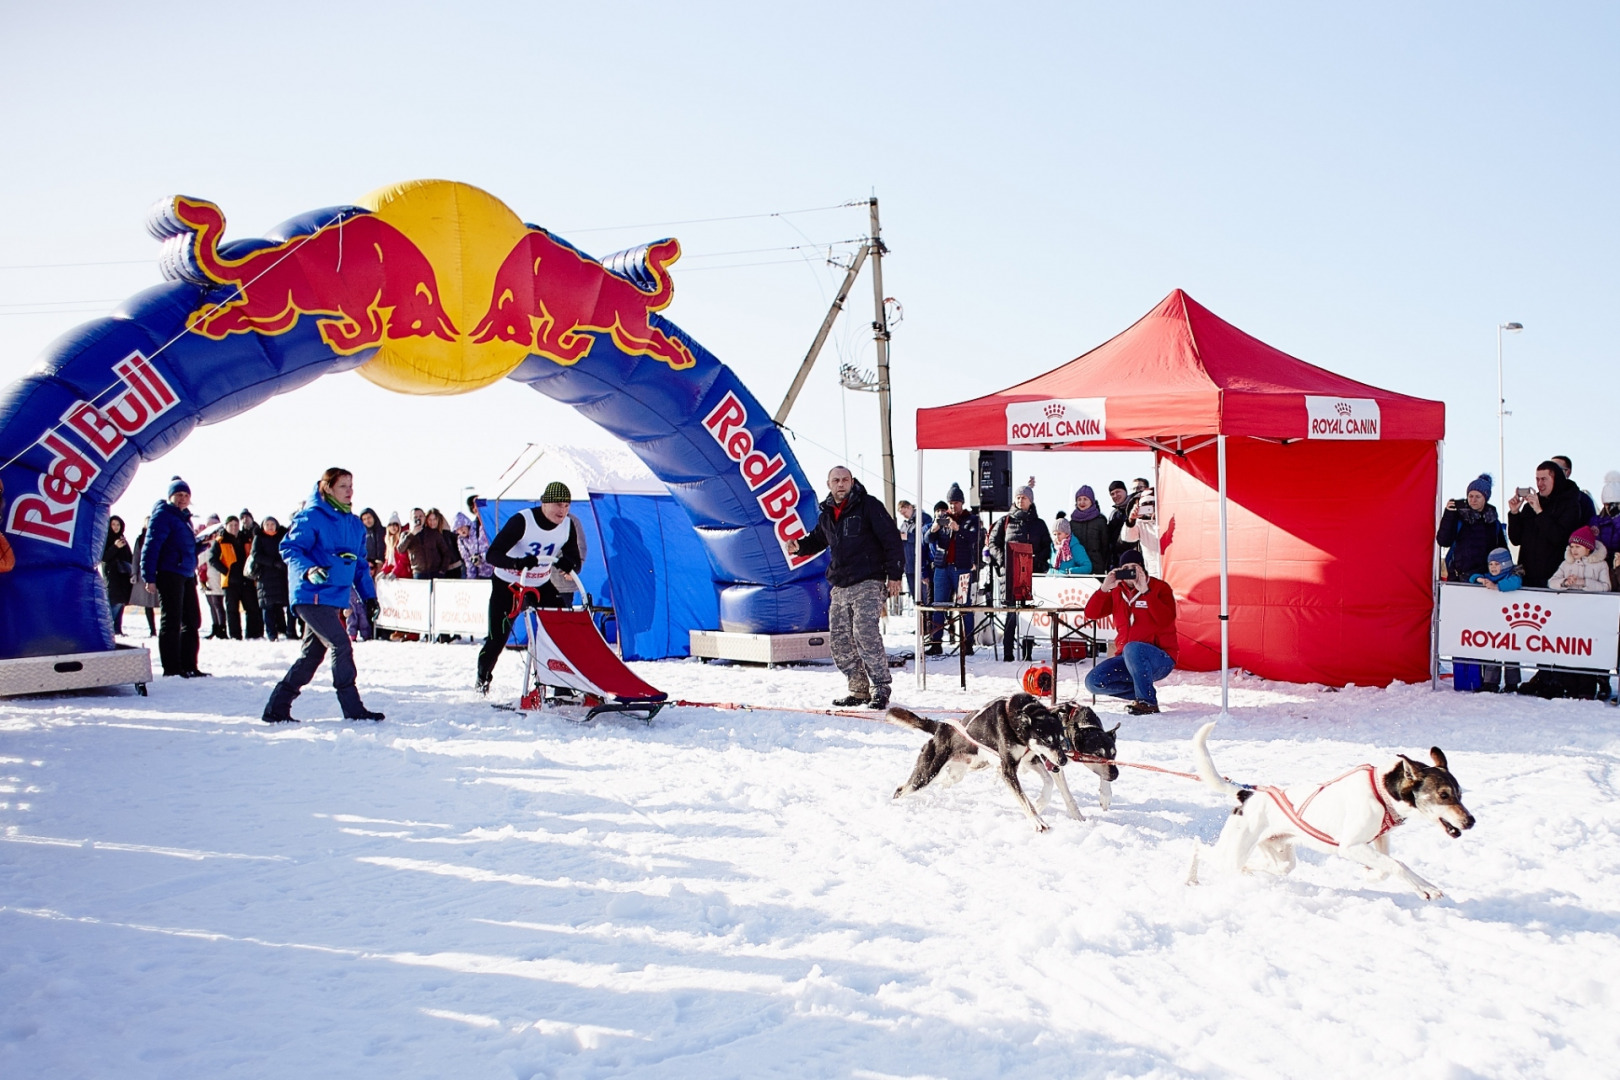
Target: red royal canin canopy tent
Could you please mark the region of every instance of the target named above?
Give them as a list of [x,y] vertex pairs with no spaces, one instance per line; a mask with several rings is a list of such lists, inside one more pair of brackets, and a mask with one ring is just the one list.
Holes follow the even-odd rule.
[[1445,404],[1382,390],[1298,360],[1241,331],[1177,289],[1128,330],[1067,364],[994,394],[917,412],[920,488],[921,452],[929,449],[1154,450],[1162,574],[1178,597],[1179,667],[1198,671],[1239,666],[1262,676],[1290,681],[1374,685],[1428,678],[1440,455]]

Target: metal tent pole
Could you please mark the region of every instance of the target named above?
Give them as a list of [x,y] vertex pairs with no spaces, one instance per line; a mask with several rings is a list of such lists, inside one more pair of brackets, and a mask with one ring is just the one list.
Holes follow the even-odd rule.
[[1227,474],[1227,437],[1221,433],[1217,438],[1219,506],[1220,611],[1219,615],[1221,642],[1221,709],[1218,719],[1228,717],[1229,695],[1229,592],[1227,503],[1228,497]]
[[917,674],[917,686],[920,691],[926,687],[926,662],[923,626],[925,615],[921,609],[923,596],[928,595],[929,589],[923,584],[923,545],[926,541],[923,525],[924,504],[923,491],[924,451],[919,447],[917,451],[916,500],[914,511],[914,580],[915,584],[914,609],[916,614],[914,656]]
[[[1441,590],[1440,575],[1440,550],[1438,545],[1431,545],[1431,636],[1430,661],[1431,690],[1440,690],[1440,673],[1438,652],[1439,644],[1439,610]],[[1436,461],[1437,477],[1435,515],[1435,523],[1437,531],[1444,509],[1444,439],[1436,441]]]

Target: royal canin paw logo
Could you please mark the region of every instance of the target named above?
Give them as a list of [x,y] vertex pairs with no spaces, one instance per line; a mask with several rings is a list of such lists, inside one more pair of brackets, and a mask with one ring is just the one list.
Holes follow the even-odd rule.
[[1539,604],[1532,604],[1527,601],[1522,603],[1515,603],[1508,607],[1503,607],[1502,612],[1509,626],[1538,630],[1543,629],[1552,616],[1551,610],[1545,609]]
[[1353,412],[1353,406],[1347,402],[1341,401],[1337,401],[1334,406],[1335,411],[1342,416],[1349,417]]
[[1045,415],[1048,419],[1054,419],[1061,418],[1066,412],[1066,406],[1059,402],[1051,402],[1046,405],[1043,410]]
[[552,671],[570,675],[577,674],[567,664],[560,660],[554,659],[547,659],[547,668]]

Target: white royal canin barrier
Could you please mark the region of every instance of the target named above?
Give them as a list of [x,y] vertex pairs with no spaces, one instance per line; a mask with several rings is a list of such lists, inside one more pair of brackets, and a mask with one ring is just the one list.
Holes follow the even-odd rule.
[[392,579],[380,578],[375,581],[380,610],[376,625],[386,629],[425,634],[431,632],[432,581],[400,578]]
[[432,581],[432,633],[438,634],[466,635],[480,638],[486,633],[488,608],[491,591],[490,578],[478,579],[439,579]]
[[1538,589],[1520,589],[1505,593],[1470,584],[1446,582],[1441,584],[1436,652],[1439,659],[1515,663],[1534,666],[1620,673],[1620,593],[1568,592]]

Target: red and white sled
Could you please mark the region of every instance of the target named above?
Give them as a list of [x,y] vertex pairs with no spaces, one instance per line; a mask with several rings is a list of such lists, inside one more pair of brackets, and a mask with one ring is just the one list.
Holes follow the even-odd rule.
[[[587,611],[528,607],[522,614],[528,633],[524,690],[518,706],[523,712],[543,709],[549,700],[557,704],[586,704],[589,708],[584,723],[603,713],[627,713],[649,723],[667,702],[667,695],[641,680],[607,645]],[[583,703],[547,694],[547,688],[564,688],[583,695]]]

